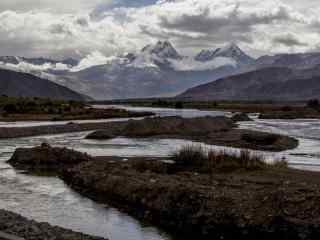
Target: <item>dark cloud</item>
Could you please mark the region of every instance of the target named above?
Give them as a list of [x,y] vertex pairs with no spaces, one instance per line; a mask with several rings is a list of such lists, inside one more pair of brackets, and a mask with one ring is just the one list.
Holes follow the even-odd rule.
[[302,42],[299,40],[294,36],[290,34],[287,35],[281,36],[280,36],[273,39],[273,42],[277,44],[281,44],[286,46],[289,47],[302,46],[306,46],[307,44]]
[[217,34],[225,32],[229,32],[246,33],[251,32],[252,28],[257,25],[268,24],[278,21],[290,21],[290,16],[286,9],[282,7],[276,13],[263,16],[255,14],[250,14],[247,16],[241,16],[239,10],[241,6],[238,3],[234,8],[234,9],[231,13],[224,17],[214,17],[211,13],[209,8],[204,9],[201,13],[196,15],[192,14],[184,14],[180,17],[170,19],[165,16],[160,17],[161,22],[160,24],[163,28],[170,29],[176,29],[184,31],[196,32],[201,33]]
[[88,20],[85,18],[78,18],[77,20],[76,18],[76,23],[81,26],[86,27],[90,26],[89,25]]
[[66,25],[62,24],[52,24],[49,28],[49,32],[52,34],[57,34],[68,35],[72,35],[72,31],[69,29],[68,28]]

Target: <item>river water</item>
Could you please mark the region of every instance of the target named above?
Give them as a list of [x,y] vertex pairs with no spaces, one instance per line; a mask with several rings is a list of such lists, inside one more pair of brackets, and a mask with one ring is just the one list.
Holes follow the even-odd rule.
[[[193,144],[189,141],[179,140],[135,139],[119,138],[103,141],[88,140],[84,139],[88,132],[63,134],[4,140],[0,140],[0,208],[12,211],[21,214],[26,217],[94,235],[105,237],[114,240],[175,240],[177,239],[157,228],[141,222],[108,206],[98,204],[76,193],[66,186],[62,181],[55,177],[29,176],[13,169],[5,163],[17,147],[32,147],[46,141],[54,146],[62,146],[88,153],[95,156],[120,156],[124,158],[132,156],[166,156],[175,150],[186,144]],[[292,167],[317,171],[320,170],[320,120],[292,120],[288,121],[278,120],[256,120],[252,122],[241,123],[240,128],[252,129],[284,134],[296,137],[301,141],[299,147],[293,150],[277,153],[264,153],[267,160],[286,158]],[[123,106],[123,108],[135,111],[153,111],[159,116],[172,116],[176,115],[186,117],[231,115],[226,112],[190,110],[182,110],[155,108],[136,108]],[[0,123],[2,127],[14,126],[18,127],[27,126],[37,126],[58,123],[46,122],[20,122],[18,123]],[[223,147],[209,146],[205,147],[217,148],[221,149]],[[98,121],[120,121],[116,120],[100,120]],[[98,106],[105,108],[111,106]]]

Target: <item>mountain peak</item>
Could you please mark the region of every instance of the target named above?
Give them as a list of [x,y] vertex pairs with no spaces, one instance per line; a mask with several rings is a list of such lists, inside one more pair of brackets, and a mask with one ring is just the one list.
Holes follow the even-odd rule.
[[239,46],[233,42],[232,42],[221,48],[220,48],[213,50],[203,50],[194,58],[198,61],[200,61],[204,62],[213,60],[214,58],[221,57],[230,58],[234,60],[240,65],[248,64],[253,63],[254,59],[241,50]]
[[241,55],[245,54],[239,47],[236,43],[232,42],[221,48],[218,48],[216,51],[216,55],[223,55],[229,57],[237,55]]
[[149,53],[157,56],[158,57],[162,58],[181,59],[181,56],[169,41],[159,41],[155,44],[152,44],[148,45],[142,49],[142,52],[147,53]]

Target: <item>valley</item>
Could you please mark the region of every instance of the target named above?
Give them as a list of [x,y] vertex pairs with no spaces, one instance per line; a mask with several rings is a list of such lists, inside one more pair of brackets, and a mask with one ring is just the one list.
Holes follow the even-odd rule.
[[279,0],[138,0],[70,0],[0,0],[0,240],[232,240],[318,240],[320,236],[320,33],[319,1]]

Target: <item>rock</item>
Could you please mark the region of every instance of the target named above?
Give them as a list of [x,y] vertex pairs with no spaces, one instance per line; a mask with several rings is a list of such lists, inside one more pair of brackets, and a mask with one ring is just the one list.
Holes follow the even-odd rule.
[[80,163],[85,162],[92,160],[93,159],[89,155],[72,150],[64,148],[55,148],[44,142],[41,146],[32,148],[18,148],[14,153],[8,163],[20,169],[45,170],[58,170],[66,166],[70,167],[76,165]]
[[100,130],[89,134],[89,135],[86,136],[86,139],[105,140],[111,139],[116,137],[116,135],[109,130]]
[[249,121],[253,121],[253,119],[252,119],[245,113],[238,113],[234,115],[230,118],[235,122],[240,122]]

